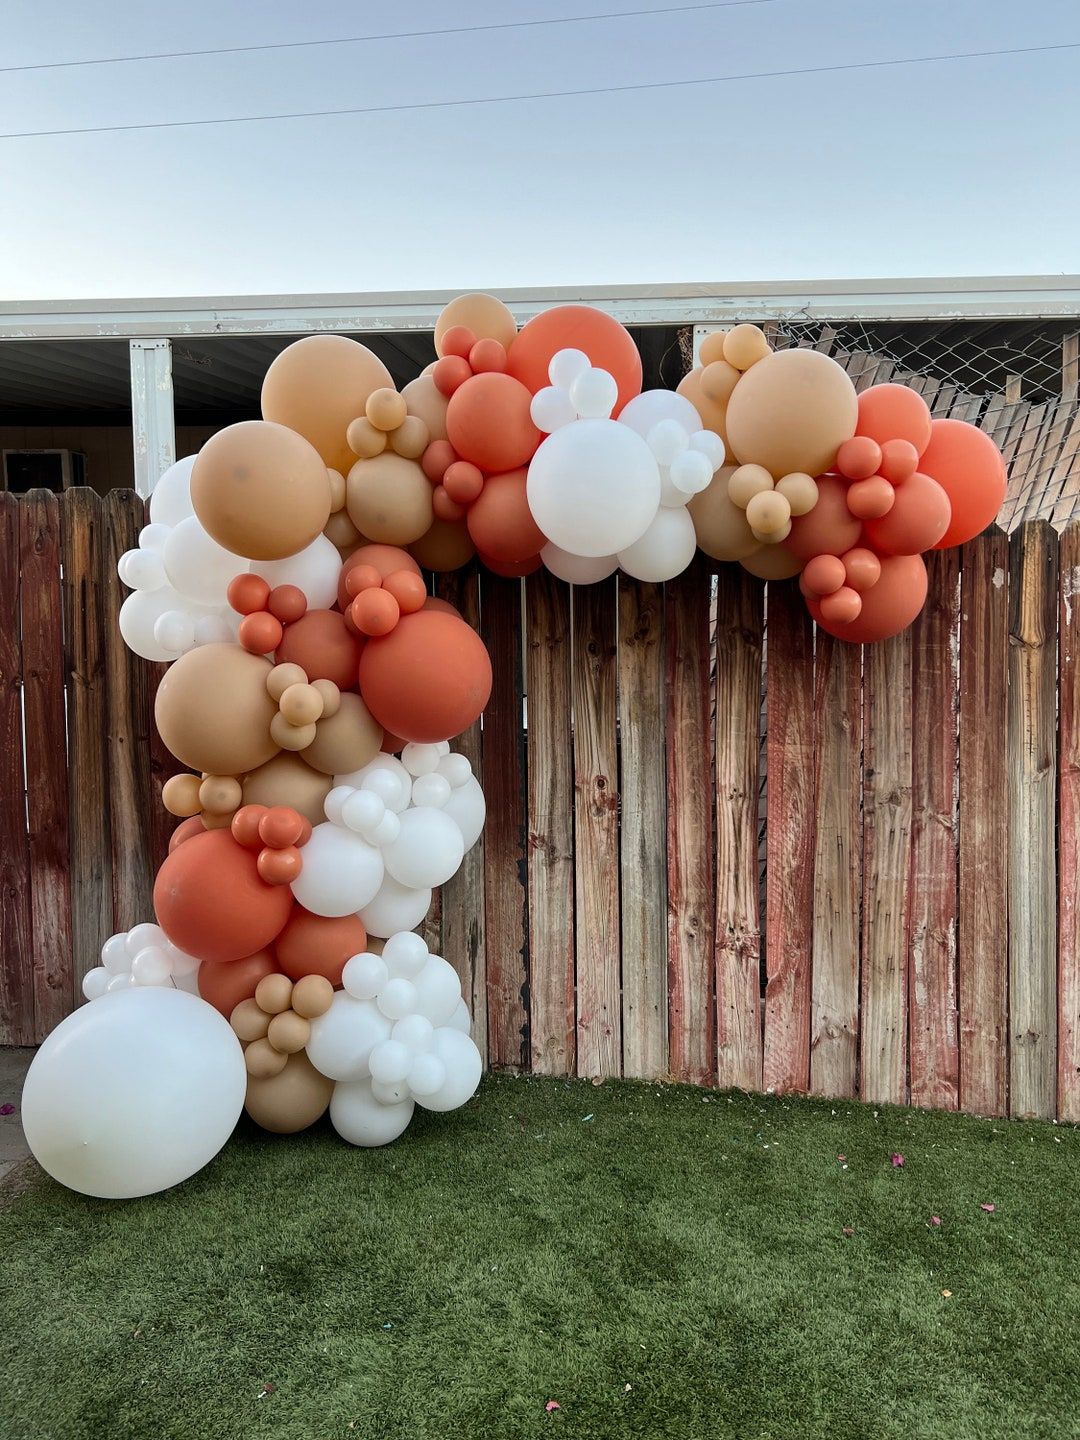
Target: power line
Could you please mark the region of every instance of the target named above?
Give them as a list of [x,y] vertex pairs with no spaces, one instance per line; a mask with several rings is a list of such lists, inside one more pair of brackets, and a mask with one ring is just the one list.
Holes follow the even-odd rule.
[[1066,51],[1080,49],[1079,42],[949,54],[733,74],[720,76],[508,95],[296,112],[280,112],[256,115],[80,127],[22,132],[0,132],[0,140],[16,138],[37,138],[254,123],[272,121],[432,110],[561,98],[574,98],[758,80],[939,63],[961,60]]
[[779,3],[781,0],[713,0],[713,2],[598,13],[576,16],[547,18],[398,32],[383,32],[367,35],[289,42],[270,43],[118,56],[0,67],[0,73],[26,72],[172,59],[321,47],[531,28],[704,11]]

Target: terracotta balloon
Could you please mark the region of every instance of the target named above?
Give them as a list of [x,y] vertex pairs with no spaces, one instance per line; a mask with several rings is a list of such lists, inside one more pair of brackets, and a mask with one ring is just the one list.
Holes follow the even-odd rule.
[[197,975],[198,993],[228,1019],[237,1005],[253,997],[260,980],[277,971],[278,965],[271,950],[261,950],[252,955],[230,962],[205,962],[200,965]]
[[921,457],[931,438],[931,414],[922,395],[906,386],[889,383],[869,387],[859,395],[856,434],[874,440],[879,446],[898,439],[910,442]]
[[379,753],[383,727],[376,721],[360,696],[354,693],[342,693],[339,708],[335,714],[317,722],[315,738],[303,752],[306,764],[327,775],[349,774],[367,764]]
[[288,887],[265,884],[258,875],[256,853],[237,843],[228,829],[216,829],[194,838],[168,856],[158,873],[154,888],[154,906],[158,922],[175,946],[202,960],[225,962],[236,961],[268,946],[283,928],[295,903]]
[[857,396],[849,376],[834,360],[820,352],[807,349],[791,349],[770,354],[745,372],[733,393],[726,412],[727,437],[735,457],[744,463],[762,464],[777,479],[794,471],[816,476],[831,468],[839,447],[854,434],[858,415]]
[[367,543],[353,552],[343,566],[338,586],[338,605],[343,610],[347,609],[352,597],[348,587],[348,576],[351,571],[361,565],[371,566],[383,580],[399,569],[410,569],[420,575],[420,567],[407,550],[393,545]]
[[734,504],[730,498],[728,482],[736,466],[722,466],[705,490],[691,497],[687,507],[695,527],[698,545],[703,552],[714,559],[722,561],[738,561],[752,554],[761,547],[747,521],[745,510]]
[[347,510],[355,526],[373,541],[397,546],[406,545],[419,538],[430,528],[433,518],[431,485],[418,462],[398,455],[392,451],[386,451],[374,458],[356,461],[347,476]]
[[701,419],[703,428],[714,431],[727,445],[726,414],[726,404],[718,404],[704,394],[701,381],[702,367],[698,366],[681,379],[676,392],[693,405]]
[[531,515],[526,496],[526,470],[522,468],[488,477],[480,495],[467,512],[467,528],[476,548],[486,556],[499,562],[520,563],[537,555],[548,541]]
[[364,925],[355,914],[333,919],[315,915],[297,905],[274,947],[280,968],[291,980],[298,981],[309,975],[320,975],[335,986],[340,986],[342,970],[349,958],[366,950],[367,935]]
[[934,548],[941,549],[961,544],[975,537],[995,519],[1004,499],[1007,479],[1004,460],[996,445],[984,432],[966,422],[952,419],[935,419],[932,424],[930,441],[919,462],[920,471],[936,480],[948,496],[951,506],[951,521]]
[[847,624],[837,624],[822,616],[819,602],[811,596],[806,600],[811,613],[819,626],[840,639],[856,643],[872,643],[895,635],[907,627],[919,613],[926,599],[928,577],[921,555],[887,556],[882,559],[880,579],[871,588],[861,594],[862,607],[858,616]]
[[858,543],[862,527],[861,522],[849,512],[846,501],[847,485],[839,477],[827,474],[818,478],[818,501],[813,510],[807,514],[793,519],[791,532],[783,543],[784,548],[804,563],[820,554],[841,554]]
[[327,1111],[334,1088],[334,1082],[315,1069],[305,1052],[288,1055],[286,1063],[278,1073],[257,1078],[249,1074],[244,1108],[252,1120],[263,1129],[278,1134],[295,1134],[313,1124]]
[[482,293],[470,293],[456,297],[448,303],[437,320],[434,333],[434,342],[437,355],[443,356],[442,341],[448,330],[461,325],[471,331],[477,340],[494,339],[509,351],[517,335],[516,321],[506,305],[496,297]]
[[917,471],[896,488],[894,501],[887,514],[880,518],[867,520],[864,529],[865,537],[879,555],[915,555],[934,547],[948,528],[951,516],[950,502],[943,488],[928,476]]
[[363,415],[368,396],[377,389],[394,386],[392,376],[379,358],[364,345],[341,335],[322,334],[307,336],[288,345],[271,364],[263,381],[261,403],[263,418],[289,427],[305,438],[319,452],[325,465],[346,474],[355,459],[346,442],[346,429],[352,420]]
[[448,439],[458,455],[486,472],[499,473],[512,470],[527,463],[543,438],[530,417],[531,392],[517,379],[507,374],[489,372],[472,376],[453,393],[448,405],[446,423]]
[[179,846],[196,835],[202,833],[206,828],[201,816],[194,816],[183,821],[172,833],[169,840],[168,851],[170,853]]
[[422,421],[426,425],[430,441],[446,440],[446,415],[448,402],[429,374],[423,374],[405,386],[401,393],[406,402],[408,413]]
[[761,579],[769,581],[778,581],[793,578],[801,572],[803,562],[788,551],[783,543],[778,544],[764,544],[756,551],[739,562],[747,571]]
[[518,334],[509,355],[509,373],[534,393],[550,384],[548,369],[552,357],[562,349],[573,348],[585,353],[593,366],[611,372],[619,389],[614,416],[642,389],[642,363],[636,344],[626,328],[606,313],[587,306],[564,305],[543,312],[531,319]]
[[191,500],[196,514],[207,533],[228,551],[257,560],[270,561],[286,558],[307,547],[323,529],[331,514],[331,488],[326,466],[317,451],[300,435],[282,425],[261,421],[243,421],[218,431],[202,446],[191,473]]
[[217,775],[240,775],[259,767],[279,752],[270,735],[270,724],[277,709],[266,690],[266,678],[272,668],[265,658],[250,654],[237,645],[223,643],[200,646],[184,654],[166,671],[159,684],[155,701],[155,718],[160,737],[177,759],[194,770]]
[[300,620],[287,628],[274,657],[278,664],[286,663],[297,664],[305,671],[310,681],[321,679],[330,680],[343,691],[355,687],[357,667],[363,644],[346,628],[342,615],[332,610],[310,611]]
[[453,571],[465,565],[476,552],[466,522],[447,522],[435,519],[426,534],[409,546],[409,553],[423,568],[439,573]]
[[325,820],[323,805],[332,783],[329,776],[314,769],[298,754],[283,752],[262,766],[246,775],[242,783],[244,803],[269,806],[286,806],[296,811],[314,825]]
[[481,638],[466,624],[452,615],[427,608],[403,617],[391,635],[368,642],[360,663],[360,691],[377,722],[397,735],[415,743],[433,743],[455,737],[476,720],[490,697],[492,678],[491,662]]
[[541,568],[543,563],[539,553],[520,561],[513,562],[497,560],[478,551],[478,556],[482,563],[494,574],[504,578],[520,578],[535,573]]

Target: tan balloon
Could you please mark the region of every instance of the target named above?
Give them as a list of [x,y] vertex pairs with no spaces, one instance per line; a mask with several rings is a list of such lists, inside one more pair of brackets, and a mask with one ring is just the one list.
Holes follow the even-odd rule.
[[307,336],[290,344],[271,364],[263,381],[261,402],[263,417],[294,429],[314,446],[327,466],[346,474],[354,459],[345,440],[349,423],[363,414],[368,397],[376,389],[393,386],[392,376],[380,359],[364,345],[341,335],[322,334]]
[[750,324],[739,324],[727,333],[724,339],[723,356],[727,363],[743,373],[771,353],[768,341],[763,331],[757,326]]
[[768,490],[752,496],[746,507],[746,518],[756,536],[765,541],[777,541],[790,531],[791,509],[788,501],[774,490]]
[[345,478],[341,472],[328,468],[327,476],[330,487],[331,501],[331,514],[337,513],[344,507],[346,491]]
[[760,542],[753,536],[744,511],[731,501],[728,491],[728,482],[734,466],[723,466],[715,475],[707,488],[690,499],[687,507],[694,524],[699,548],[712,558],[722,561],[736,561],[754,553],[760,546]]
[[434,333],[434,341],[437,354],[442,355],[441,340],[446,331],[452,327],[462,325],[471,330],[478,339],[491,338],[499,341],[508,350],[517,334],[516,320],[504,303],[495,297],[484,293],[470,293],[456,297],[446,306],[437,320]]
[[679,383],[676,391],[693,405],[701,418],[703,427],[719,435],[727,448],[726,422],[725,407],[709,399],[702,390],[701,383],[702,367],[698,367],[686,375]]
[[316,1018],[326,1013],[333,1001],[334,989],[330,981],[324,976],[312,973],[304,976],[293,985],[292,1006],[297,1015],[310,1019]]
[[753,554],[740,562],[746,570],[764,580],[782,580],[791,578],[799,574],[803,567],[803,562],[799,560],[781,544],[765,544]]
[[723,359],[706,365],[701,372],[698,383],[705,398],[719,407],[726,407],[733,392],[740,378],[739,372]]
[[292,1055],[305,1048],[310,1038],[311,1027],[307,1019],[290,1009],[276,1015],[270,1020],[267,1037],[271,1045],[280,1053]]
[[371,459],[357,461],[350,470],[347,481],[347,510],[354,524],[373,542],[404,546],[420,538],[430,528],[433,518],[431,485],[418,463],[388,451]]
[[347,442],[354,457],[371,458],[381,453],[386,449],[388,441],[387,435],[372,424],[366,415],[353,420],[347,428]]
[[328,1107],[335,1083],[315,1070],[304,1052],[282,1057],[283,1065],[277,1074],[263,1078],[249,1077],[245,1105],[248,1114],[256,1124],[273,1133],[290,1134],[304,1129],[317,1121]]
[[717,330],[704,337],[699,348],[699,364],[703,367],[724,360],[724,344],[727,331]]
[[830,357],[810,349],[793,349],[770,354],[744,373],[728,404],[726,418],[730,449],[740,461],[762,465],[777,479],[795,471],[815,476],[831,468],[840,445],[854,434],[858,416],[857,396],[848,374]]
[[757,465],[743,465],[734,469],[728,484],[729,495],[733,503],[745,510],[752,499],[760,494],[773,492],[773,478],[764,467]]
[[246,1066],[249,1076],[259,1079],[269,1078],[281,1073],[290,1057],[274,1049],[266,1037],[255,1040],[247,1046],[244,1056]]
[[362,544],[369,543],[353,523],[346,508],[342,509],[330,515],[323,533],[339,551],[343,558],[347,558],[357,548]]
[[423,536],[408,547],[409,552],[422,568],[441,573],[455,570],[466,564],[475,555],[475,546],[471,538],[465,521],[446,522],[436,518],[430,528]]
[[289,977],[280,973],[271,973],[260,980],[256,988],[254,998],[256,1004],[267,1014],[276,1016],[290,1008],[293,984]]
[[162,786],[162,803],[168,813],[179,818],[188,818],[199,814],[203,807],[200,795],[201,782],[198,776],[186,773],[172,776]]
[[230,1014],[230,1025],[241,1042],[248,1043],[266,1037],[271,1017],[259,1005],[255,999],[245,999],[236,1005]]
[[243,798],[245,804],[260,804],[268,806],[287,806],[297,811],[313,825],[320,823],[325,819],[324,802],[333,781],[326,775],[311,768],[300,755],[283,752],[259,768],[245,776],[243,782]]
[[809,475],[796,472],[785,476],[776,483],[776,492],[781,495],[788,501],[792,515],[798,517],[809,513],[818,502],[818,488],[815,480]]
[[404,421],[407,415],[407,405],[403,397],[392,386],[375,390],[368,398],[365,407],[365,415],[370,424],[378,431],[387,432],[394,430]]
[[304,751],[304,759],[311,766],[329,776],[349,774],[369,763],[379,752],[384,732],[374,719],[359,695],[347,692],[341,695],[341,705],[336,714],[317,722],[315,738]]
[[426,423],[417,416],[407,414],[403,421],[388,437],[391,448],[399,455],[408,459],[420,459],[431,439]]
[[200,784],[199,797],[202,810],[217,815],[230,814],[240,806],[242,799],[241,785],[235,778],[226,776],[209,776]]
[[406,402],[409,415],[419,418],[427,426],[430,440],[447,439],[446,420],[448,400],[439,390],[431,376],[426,372],[405,386],[401,392]]
[[238,645],[219,643],[198,647],[181,656],[165,673],[158,686],[155,704],[155,719],[160,736],[173,755],[193,769],[212,775],[241,775],[258,768],[279,752],[269,730],[277,708],[266,689],[266,679],[272,667],[263,657],[250,654]]
[[275,702],[279,702],[285,691],[294,685],[307,683],[307,675],[303,667],[295,663],[285,662],[273,666],[267,677],[266,684],[268,693]]

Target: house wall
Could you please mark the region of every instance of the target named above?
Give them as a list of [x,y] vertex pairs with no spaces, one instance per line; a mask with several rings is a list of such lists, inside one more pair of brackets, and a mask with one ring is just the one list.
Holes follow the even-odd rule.
[[[130,426],[0,426],[0,449],[27,449],[60,448],[82,451],[87,456],[86,479],[90,487],[103,494],[112,489],[132,486],[134,482],[132,430]],[[217,427],[179,425],[176,429],[176,453],[179,458],[198,450]]]

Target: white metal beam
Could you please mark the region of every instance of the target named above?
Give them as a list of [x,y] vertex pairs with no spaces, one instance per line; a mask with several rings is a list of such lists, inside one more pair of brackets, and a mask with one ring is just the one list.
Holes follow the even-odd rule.
[[129,348],[130,359],[135,490],[143,499],[149,496],[158,479],[176,459],[171,344],[169,338],[131,339]]

